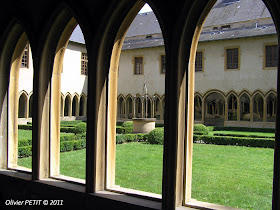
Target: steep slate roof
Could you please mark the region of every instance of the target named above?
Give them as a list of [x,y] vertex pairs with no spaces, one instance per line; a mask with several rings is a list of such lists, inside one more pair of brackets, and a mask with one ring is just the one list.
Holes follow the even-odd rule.
[[[208,15],[208,16],[204,24],[204,27],[211,26],[228,24],[232,23],[241,22],[258,19],[271,17],[271,16],[267,8],[264,3],[260,0],[234,0],[236,1],[230,0],[232,1],[226,0],[218,0]],[[230,2],[235,2],[233,3],[228,3]]]
[[85,44],[85,42],[83,34],[79,25],[77,25],[77,26],[74,30],[70,38],[70,41],[78,43]]
[[[243,26],[240,22],[253,21],[259,19],[269,19],[271,16],[267,8],[261,0],[218,0],[208,15],[203,28],[231,24],[235,23],[235,28],[217,31],[209,30],[202,30],[199,41],[208,41],[228,39],[257,36],[276,34],[276,30],[272,21],[263,25],[259,25],[256,28],[254,24],[250,26]],[[144,13],[138,14],[133,21],[127,32],[126,37],[127,38],[124,42],[122,50],[134,49],[150,47],[163,46],[164,42],[163,38],[154,38],[154,37],[145,39],[145,36],[155,34],[161,34],[161,30],[157,18],[153,12]],[[70,38],[70,41],[86,44],[85,43],[83,35],[79,26],[78,25]],[[131,37],[137,37],[142,36],[141,38],[133,39]]]
[[162,32],[157,19],[154,13],[152,12],[149,12],[145,13],[141,13],[137,15],[131,24],[127,32],[126,37],[131,37],[145,35],[155,34],[162,33]]

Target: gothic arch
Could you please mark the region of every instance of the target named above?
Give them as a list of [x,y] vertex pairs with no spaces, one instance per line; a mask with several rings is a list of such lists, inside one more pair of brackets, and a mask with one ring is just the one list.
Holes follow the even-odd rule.
[[86,116],[87,102],[87,98],[85,94],[83,92],[80,97],[79,104],[79,116]]
[[72,106],[72,116],[78,116],[79,114],[79,95],[76,93],[74,93],[72,97],[72,104],[71,102]]
[[28,113],[27,109],[28,105],[28,93],[27,95],[26,91],[22,91],[19,96],[19,100],[18,102],[19,106],[18,111],[18,117],[21,118],[27,118],[27,113]]

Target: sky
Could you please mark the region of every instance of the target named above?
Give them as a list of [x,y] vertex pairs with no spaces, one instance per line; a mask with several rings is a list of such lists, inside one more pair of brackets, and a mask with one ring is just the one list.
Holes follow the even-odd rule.
[[139,12],[139,13],[143,13],[152,11],[151,7],[146,3]]

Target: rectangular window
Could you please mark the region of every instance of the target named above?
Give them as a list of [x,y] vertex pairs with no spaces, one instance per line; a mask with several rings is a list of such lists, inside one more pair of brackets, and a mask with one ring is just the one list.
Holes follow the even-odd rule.
[[278,46],[276,45],[267,45],[265,48],[265,67],[277,67],[278,65]]
[[160,62],[161,60],[161,72],[160,70],[161,74],[165,74],[166,70],[166,56],[165,55],[161,55]]
[[81,53],[81,75],[88,75],[88,58],[87,53]]
[[29,49],[28,44],[27,44],[24,49],[22,58],[21,67],[22,68],[28,68],[29,66]]
[[195,72],[199,72],[203,71],[203,53],[201,50],[200,52],[196,52],[195,68]]
[[135,57],[134,60],[134,74],[136,75],[143,74],[143,57]]
[[237,48],[234,48],[230,49],[226,49],[226,69],[239,69],[239,49]]

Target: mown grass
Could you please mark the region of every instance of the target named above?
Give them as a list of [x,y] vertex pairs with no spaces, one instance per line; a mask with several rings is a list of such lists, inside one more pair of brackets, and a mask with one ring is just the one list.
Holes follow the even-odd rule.
[[32,130],[25,130],[19,129],[18,132],[18,140],[23,140],[32,139]]
[[[192,187],[192,198],[202,201],[219,204],[227,206],[245,209],[271,209],[272,182],[273,164],[273,149],[214,145],[194,144],[193,166]],[[117,145],[116,160],[116,184],[122,187],[134,189],[161,194],[162,172],[162,161],[163,147],[160,145],[151,145],[143,143],[128,143],[126,144]],[[85,149],[81,150],[61,153],[61,174],[78,178],[84,179],[85,175]],[[18,160],[22,165],[29,164],[31,168],[31,158],[23,158]]]
[[193,167],[192,192],[192,197],[198,200],[233,207],[245,209],[271,209],[272,189],[273,161],[273,149],[229,146],[194,144]]
[[129,143],[117,145],[116,152],[116,185],[120,185],[122,187],[161,194],[162,190],[161,181],[162,183],[162,177],[163,145],[152,145],[144,143]]

